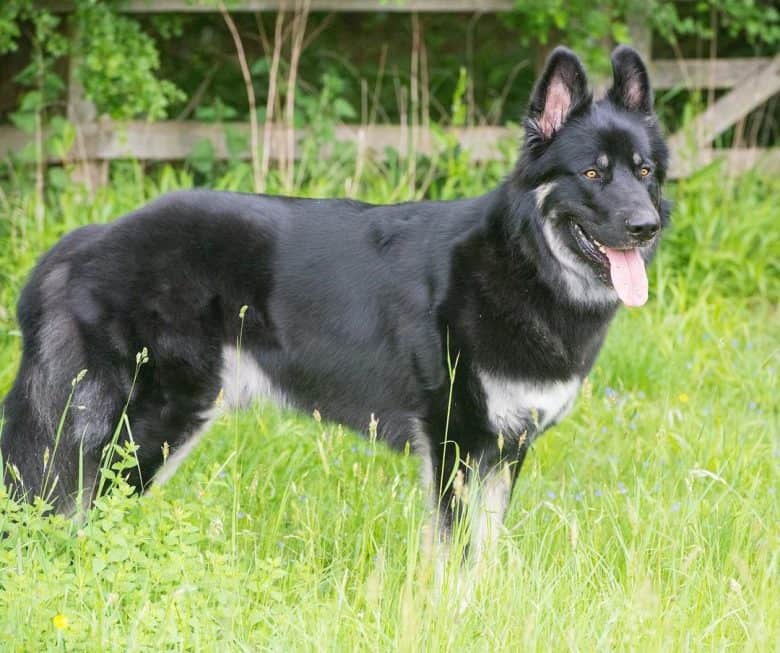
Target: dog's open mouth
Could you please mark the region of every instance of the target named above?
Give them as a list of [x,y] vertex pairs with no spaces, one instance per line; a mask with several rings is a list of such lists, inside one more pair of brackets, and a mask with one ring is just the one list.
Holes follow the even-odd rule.
[[622,302],[628,306],[641,306],[647,301],[648,293],[648,283],[644,261],[638,248],[612,248],[604,245],[588,234],[577,224],[572,222],[572,231],[575,239],[583,254],[596,265],[601,277],[605,282],[610,281]]

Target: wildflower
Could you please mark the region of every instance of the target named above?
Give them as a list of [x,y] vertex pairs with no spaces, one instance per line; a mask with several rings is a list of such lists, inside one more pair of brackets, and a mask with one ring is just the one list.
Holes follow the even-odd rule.
[[69,619],[64,615],[58,612],[52,619],[53,626],[59,631],[62,631],[67,629],[69,625]]
[[[147,363],[149,359],[148,356],[148,351],[146,347],[143,347],[140,352],[136,353],[136,366],[140,366]],[[86,373],[86,369],[82,372]],[[74,382],[78,382],[75,379]]]
[[378,432],[378,421],[376,418],[374,413],[371,413],[369,424],[369,439],[374,442],[377,438]]
[[208,531],[209,536],[213,539],[215,539],[221,536],[223,532],[224,528],[223,521],[218,517],[216,517],[211,520]]
[[620,494],[625,494],[627,493],[627,489],[625,485],[622,481],[619,481],[617,485],[618,485],[618,490]]
[[81,369],[71,382],[72,387],[74,387],[80,383],[83,379],[87,372],[87,369]]
[[680,510],[681,504],[679,501],[672,503],[671,510],[672,512],[676,512]]
[[682,403],[686,403],[689,401],[689,397],[686,393],[682,393],[678,396],[678,400]]
[[555,492],[551,490],[548,490],[547,493],[548,498],[552,500],[556,499],[557,496]]
[[454,498],[459,499],[463,498],[465,503],[464,491],[465,487],[465,482],[464,475],[462,470],[458,469],[456,473],[455,477],[453,481],[453,490]]

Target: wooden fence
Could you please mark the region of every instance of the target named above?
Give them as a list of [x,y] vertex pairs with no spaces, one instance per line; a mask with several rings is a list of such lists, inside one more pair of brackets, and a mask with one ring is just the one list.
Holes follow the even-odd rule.
[[[657,90],[677,88],[693,89],[712,88],[730,90],[694,119],[684,132],[673,134],[670,139],[673,177],[686,176],[718,158],[726,158],[730,172],[738,173],[756,165],[780,171],[780,149],[738,148],[714,150],[711,145],[714,139],[780,91],[780,57],[768,58],[650,60],[651,77]],[[191,121],[127,122],[119,124],[94,118],[95,112],[85,100],[79,87],[72,81],[69,96],[68,116],[77,128],[77,146],[65,158],[86,163],[131,158],[146,160],[175,160],[187,158],[198,141],[211,141],[215,158],[228,158],[226,136],[228,130],[249,136],[249,123],[216,124]],[[330,0],[244,0],[228,5],[231,12],[277,11],[281,8],[292,9],[304,2],[309,11],[344,12],[499,12],[511,10],[514,0]],[[404,153],[415,151],[432,154],[437,142],[430,130],[421,126],[381,125],[341,125],[336,130],[336,139],[356,141],[361,152],[382,153],[387,146]],[[500,142],[519,137],[515,131],[504,127],[466,127],[449,130],[477,161],[498,157]],[[217,12],[214,0],[127,0],[121,8],[128,13]],[[10,126],[0,126],[0,157],[17,151],[30,141],[30,136]],[[259,143],[272,157],[287,156],[288,128],[275,124],[269,131],[269,143]],[[635,42],[646,58],[650,49],[650,35],[642,26],[635,28]],[[73,8],[68,2],[53,0],[46,5],[56,11],[66,12]],[[305,130],[294,134],[293,142],[305,138]],[[249,158],[248,149],[237,156]],[[58,162],[58,157],[51,155],[49,161]]]

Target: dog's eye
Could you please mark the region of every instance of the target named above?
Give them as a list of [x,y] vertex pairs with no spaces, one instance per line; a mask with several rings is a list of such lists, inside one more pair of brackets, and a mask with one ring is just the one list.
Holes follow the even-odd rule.
[[647,177],[651,172],[650,168],[646,166],[642,166],[644,167],[641,167],[639,172],[642,177]]
[[589,169],[583,172],[583,174],[589,179],[597,179],[601,176],[600,175],[598,171],[594,169]]

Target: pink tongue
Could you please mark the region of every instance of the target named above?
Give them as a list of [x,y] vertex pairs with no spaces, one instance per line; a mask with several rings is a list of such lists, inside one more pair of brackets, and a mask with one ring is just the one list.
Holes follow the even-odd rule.
[[638,249],[618,250],[605,247],[605,251],[610,263],[610,271],[612,283],[621,301],[628,306],[641,306],[647,301],[648,293],[648,282],[643,260]]

